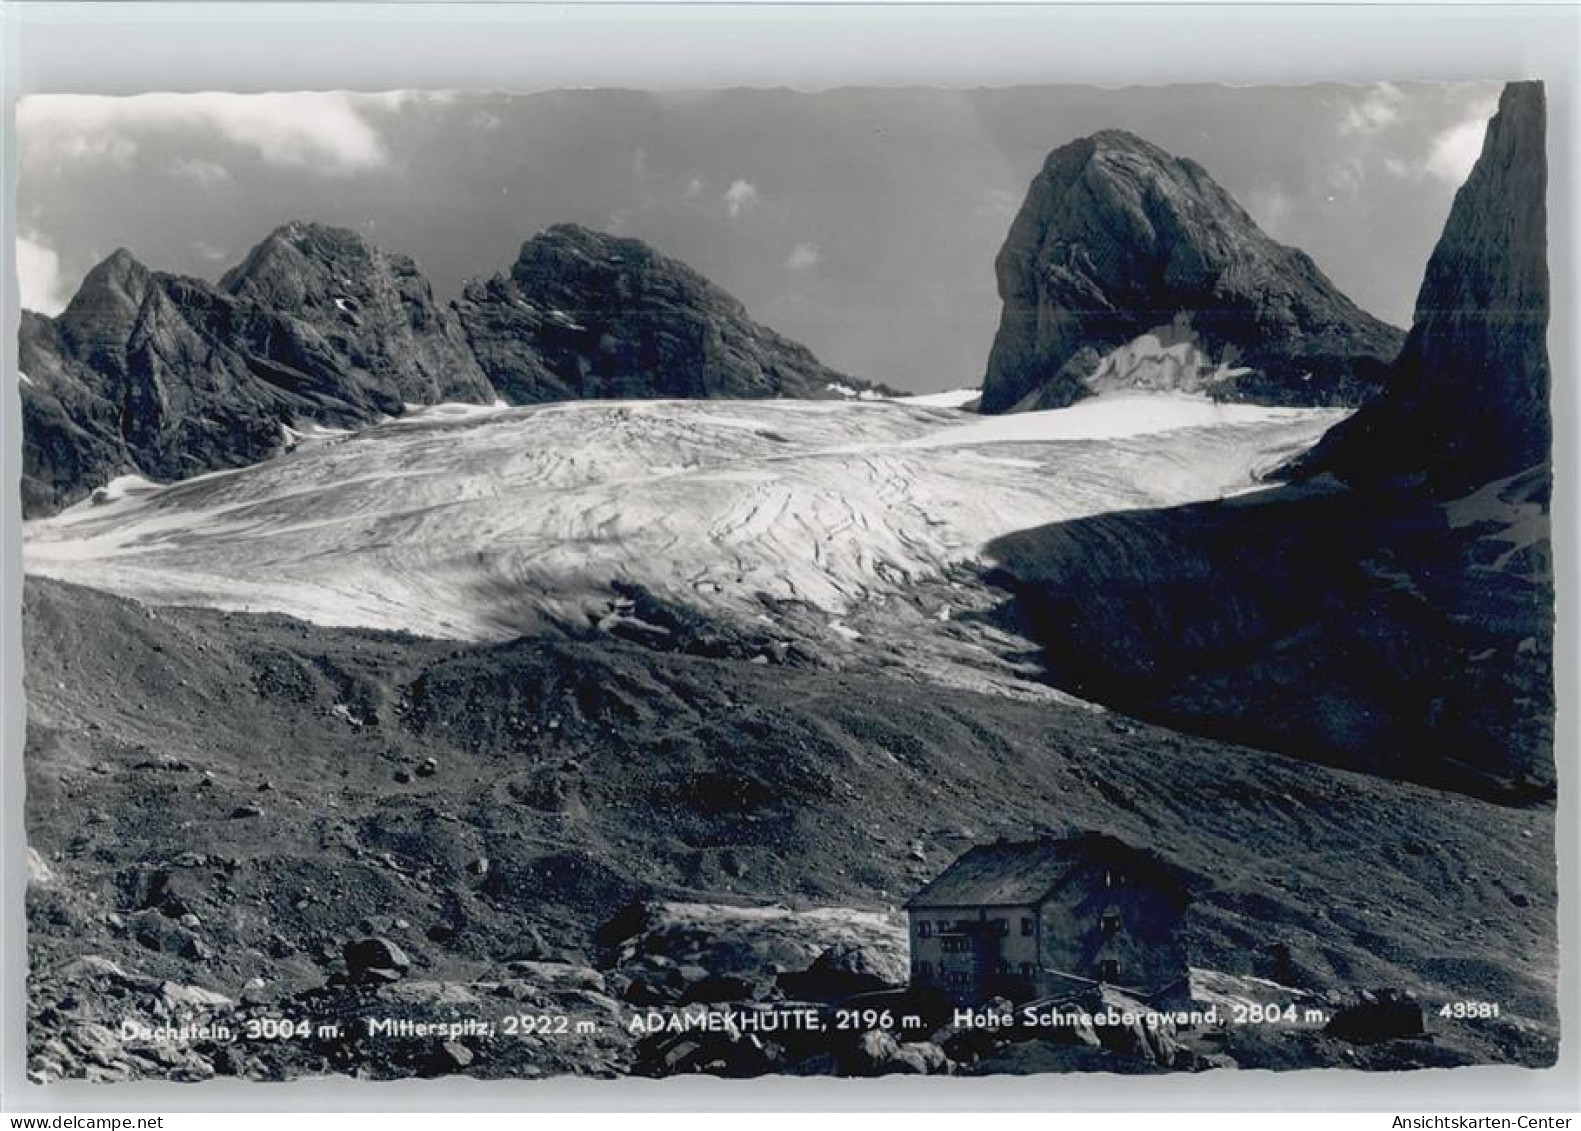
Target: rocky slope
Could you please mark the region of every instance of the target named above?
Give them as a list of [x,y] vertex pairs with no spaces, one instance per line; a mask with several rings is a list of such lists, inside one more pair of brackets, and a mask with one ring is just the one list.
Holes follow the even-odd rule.
[[411,259],[377,249],[353,231],[294,221],[273,232],[215,285],[148,269],[122,249],[92,270],[67,309],[55,319],[24,311],[20,345],[24,433],[24,515],[50,514],[124,473],[166,481],[257,462],[285,448],[300,430],[360,427],[418,404],[599,398],[843,398],[878,389],[822,366],[807,349],[750,320],[741,304],[692,270],[639,243],[563,225],[527,241],[510,275],[470,286],[460,302],[443,308]]
[[274,232],[219,281],[222,291],[309,322],[344,359],[351,374],[393,393],[409,404],[449,402],[489,403],[495,394],[475,361],[452,311],[436,303],[429,284],[410,257],[382,251],[351,230],[293,221]]
[[995,263],[1004,310],[989,360],[981,404],[985,413],[1064,406],[1094,391],[1117,386],[1207,390],[1218,396],[1277,404],[1354,405],[1376,390],[1400,345],[1400,332],[1368,315],[1338,291],[1304,252],[1275,243],[1201,167],[1121,130],[1106,130],[1055,149],[1034,181]]
[[[535,638],[476,645],[200,609],[162,609],[34,578],[25,585],[29,801],[30,1066],[43,1077],[370,1075],[711,1071],[721,1053],[708,1035],[635,1046],[625,1025],[639,1010],[818,999],[902,976],[892,910],[969,844],[994,837],[1104,829],[1204,877],[1184,930],[1193,963],[1327,997],[1392,986],[1429,1002],[1499,1000],[1498,1020],[1429,1020],[1431,1041],[1384,1042],[1355,1060],[1356,1046],[1312,1032],[1233,1032],[1232,1062],[1265,1067],[1553,1062],[1557,1035],[1552,816],[1287,759],[1077,706],[1020,703],[885,674],[658,652],[624,641]],[[122,1021],[171,1022],[190,1011],[344,1023],[338,1033],[223,1042],[125,1042]],[[373,1039],[360,1024],[368,1015],[464,1020],[546,1012],[598,1027],[526,1039]],[[1030,1042],[1017,1053],[1066,1069],[1157,1071],[1155,1058]],[[948,1068],[931,1050],[922,1067],[876,1036],[868,1059],[809,1062],[817,1072]],[[789,1061],[749,1042],[720,1071],[783,1071]],[[964,1065],[970,1040],[931,1036]]]
[[1481,157],[1455,199],[1444,233],[1428,262],[1408,340],[1389,377],[1385,393],[1331,432],[1297,467],[1302,477],[1329,472],[1356,484],[1426,483],[1436,495],[1454,495],[1546,462],[1550,455],[1549,366],[1546,347],[1549,301],[1546,238],[1545,102],[1541,83],[1507,85],[1485,137]]
[[31,315],[23,323],[20,343],[24,416],[24,502],[27,515],[53,510],[99,487],[106,472],[138,472],[159,479],[174,479],[260,460],[285,446],[285,427],[310,421],[347,428],[402,409],[399,395],[350,375],[343,359],[311,324],[231,296],[202,281],[150,271],[121,250],[90,272],[71,304],[55,320]]
[[[1429,269],[1418,319],[1389,391],[1331,432],[1300,467],[1309,482],[1214,504],[1113,514],[1014,534],[992,546],[1018,617],[1042,642],[1057,685],[1188,729],[1517,803],[1541,802],[1554,796],[1553,575],[1548,513],[1546,275],[1542,262],[1544,137],[1541,86],[1517,83],[1507,88],[1476,167],[1459,195]],[[1355,483],[1352,487],[1316,473],[1331,470]]]
[[640,241],[598,233],[576,225],[556,225],[526,241],[509,273],[469,285],[455,306],[480,364],[504,399],[519,404],[582,398],[683,398],[838,397],[869,386],[824,366],[804,347],[751,320],[741,303],[683,264],[659,254]]
[[29,313],[22,322],[20,345],[24,431],[24,514],[48,513],[85,495],[115,474],[132,473],[166,481],[259,461],[286,447],[293,428],[352,428],[401,412],[410,400],[494,399],[449,314],[438,308],[411,262],[378,251],[348,231],[292,223],[270,236],[216,287],[203,281],[150,270],[121,249],[89,272],[69,306],[55,319]]
[[1013,594],[1016,624],[1043,644],[1047,673],[1059,688],[1166,724],[1311,759],[1516,803],[1539,802],[1554,796],[1551,559],[1537,479],[1498,481],[1479,496],[1446,507],[1410,498],[1370,498],[1347,491],[1270,490],[1225,503],[1120,512],[1010,535],[990,545],[1000,583]]

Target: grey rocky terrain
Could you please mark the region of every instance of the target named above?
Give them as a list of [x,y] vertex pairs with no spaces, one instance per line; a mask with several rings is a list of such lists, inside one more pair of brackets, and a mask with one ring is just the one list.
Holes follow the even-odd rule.
[[121,249],[92,270],[67,308],[55,319],[24,311],[20,340],[24,434],[23,500],[25,517],[54,513],[123,474],[166,482],[258,462],[287,448],[300,431],[362,427],[417,405],[621,397],[845,397],[873,387],[823,366],[807,349],[752,321],[739,302],[685,266],[638,243],[566,225],[528,240],[510,276],[470,286],[457,305],[440,305],[412,259],[381,250],[353,231],[293,221],[272,233],[216,284],[151,270]]
[[487,404],[495,392],[473,358],[454,313],[434,299],[430,285],[411,258],[383,251],[348,229],[294,221],[273,232],[220,280],[220,289],[266,308],[285,312],[312,325],[343,359],[348,372],[390,389],[406,403],[427,404],[450,401]]
[[270,236],[218,285],[150,270],[122,249],[91,270],[67,308],[55,319],[25,312],[20,337],[24,433],[23,472],[24,515],[51,513],[125,473],[169,481],[256,462],[287,447],[294,429],[356,427],[403,412],[406,402],[444,399],[493,400],[491,391],[467,351],[452,316],[437,304],[410,260],[380,252],[349,231],[291,223]]
[[[439,310],[412,265],[336,230],[288,224],[216,286],[149,271],[121,252],[96,270],[64,314],[24,322],[27,498],[40,514],[123,472],[172,478],[264,460],[305,424],[358,429],[229,476],[128,492],[31,527],[34,564],[112,562],[91,588],[32,569],[22,592],[27,685],[28,1068],[36,1081],[301,1077],[963,1074],[1552,1065],[1559,1043],[1542,87],[1512,84],[1432,260],[1407,346],[1336,293],[1303,255],[1270,242],[1200,169],[1112,131],[1055,151],[1000,259],[1020,306],[996,345],[987,411],[1066,404],[1101,383],[1304,404],[1369,402],[1291,464],[1332,417],[1312,411],[1113,434],[1091,425],[1116,402],[992,420],[929,405],[765,405],[858,391],[689,270],[633,243],[563,226],[529,240],[512,270]],[[909,990],[903,903],[967,847],[996,839],[1098,832],[1165,859],[1189,881],[1177,939],[1192,968],[1180,1005],[1289,1004],[1309,1012],[1291,1023],[971,1028],[929,993]],[[415,402],[593,397],[760,398],[759,405],[569,406],[474,410],[362,428]],[[817,1017],[809,1031],[665,1026],[688,1014]],[[1090,1010],[1138,1006],[1123,988],[1092,984],[1062,1003]],[[1196,486],[1191,505],[1165,505],[1131,475]],[[1279,464],[1294,482],[1248,490],[1250,471]],[[1120,399],[1122,412],[1181,411],[1178,399]],[[489,623],[448,632],[454,597]],[[1089,420],[1061,442],[1019,426]],[[1052,481],[1073,511],[1035,510]]]
[[[714,1073],[1205,1069],[1216,1065],[1416,1067],[1484,1062],[1551,1063],[1556,1046],[1553,815],[1291,759],[1077,705],[1015,700],[797,657],[782,663],[660,651],[611,636],[474,644],[306,624],[287,617],[153,606],[34,578],[26,587],[29,668],[28,835],[38,859],[30,894],[30,1064],[40,1078],[283,1078],[305,1075]],[[1031,1033],[957,1033],[927,1000],[879,998],[933,1023],[898,1035],[868,1026],[800,1044],[631,1031],[631,1018],[650,1011],[821,1008],[901,989],[905,955],[896,907],[968,845],[995,837],[1099,829],[1158,851],[1199,878],[1183,938],[1194,963],[1269,1001],[1316,999],[1335,1015],[1380,988],[1416,996],[1425,1030],[1359,1041],[1307,1027],[1197,1028],[1162,1045],[1112,1031],[1068,1046]],[[175,1042],[125,1039],[121,1023],[248,1017],[345,1022],[335,1035]],[[366,1017],[442,1020],[545,1013],[595,1022],[594,1030],[544,1036],[370,1037]],[[1482,1022],[1439,1018],[1444,1003],[1498,999],[1502,1016]]]
[[1329,473],[1358,486],[1418,487],[1438,497],[1452,497],[1549,462],[1552,431],[1549,409],[1550,373],[1546,342],[1549,308],[1546,226],[1545,106],[1541,83],[1514,83],[1506,87],[1477,164],[1457,194],[1443,234],[1427,265],[1408,340],[1387,376],[1385,392],[1331,432],[1293,469],[1301,479]]
[[1544,262],[1544,110],[1541,84],[1511,84],[1488,129],[1481,157],[1458,198],[1428,269],[1407,347],[1378,397],[1332,430],[1289,470],[1302,481],[1217,503],[1116,513],[1017,533],[990,546],[1023,625],[1045,644],[1050,676],[1059,686],[1180,727],[1522,804],[1553,798],[1553,574],[1548,505],[1547,278]]
[[679,261],[661,255],[640,241],[566,224],[553,226],[525,243],[508,274],[468,285],[455,307],[480,364],[506,401],[516,404],[575,399],[637,397],[712,398],[790,397],[828,399],[872,387],[824,366],[804,347],[751,320],[740,302]]
[[[1143,353],[1157,355],[1151,368],[1184,369],[1169,376],[1170,386],[1208,390],[1227,399],[1291,405],[1355,405],[1377,390],[1402,341],[1400,332],[1362,311],[1333,285],[1305,252],[1274,242],[1202,167],[1122,130],[1106,130],[1056,148],[1034,180],[995,262],[1003,311],[984,379],[982,409],[989,412],[1062,407],[1090,394],[1107,356],[1144,335],[1154,336]],[[1186,358],[1165,356],[1171,347],[1191,346]]]

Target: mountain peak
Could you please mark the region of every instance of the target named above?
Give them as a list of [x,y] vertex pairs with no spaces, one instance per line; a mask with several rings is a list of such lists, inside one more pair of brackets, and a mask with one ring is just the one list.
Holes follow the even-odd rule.
[[337,248],[369,249],[373,246],[366,237],[354,229],[326,224],[315,221],[293,219],[279,226],[265,238],[265,242],[273,241],[285,243],[302,250],[312,249],[327,250]]
[[91,269],[57,321],[64,338],[85,355],[118,347],[127,340],[148,294],[154,274],[124,247],[118,249]]
[[1209,391],[1226,398],[1283,404],[1356,404],[1373,391],[1400,344],[1400,333],[1355,307],[1303,253],[1274,242],[1204,169],[1124,130],[1109,128],[1054,149],[1032,184],[995,263],[1004,309],[984,382],[983,411],[1060,407],[1112,385]]
[[100,291],[107,290],[125,293],[138,292],[138,302],[152,272],[126,248],[119,247],[96,265],[85,275],[79,291]]
[[453,315],[434,300],[431,287],[410,257],[381,250],[357,230],[294,219],[276,228],[219,282],[224,291],[307,322],[364,373],[408,403],[430,403],[447,400],[487,403],[494,394],[472,357]]
[[292,220],[276,228],[248,252],[243,261],[226,273],[220,280],[221,289],[242,297],[271,298],[280,287],[295,290],[292,279],[307,270],[310,262],[328,265],[343,277],[366,268],[377,258],[380,252],[359,233],[351,229],[331,226],[309,221]]
[[[574,223],[557,223],[546,228],[524,241],[518,253],[517,268],[530,265],[544,255],[593,255],[626,262],[630,264],[659,262],[665,258],[648,244],[636,238],[619,236]],[[675,261],[667,261],[679,270],[695,276],[690,268]]]
[[1393,368],[1386,393],[1329,432],[1293,469],[1298,476],[1329,472],[1357,484],[1425,479],[1432,490],[1454,493],[1532,468],[1549,458],[1551,445],[1550,372],[1546,341],[1550,299],[1546,252],[1545,97],[1541,82],[1508,83],[1485,133],[1480,157],[1456,195],[1447,222],[1425,270],[1410,335]]
[[505,399],[518,403],[581,398],[829,397],[866,384],[825,367],[804,347],[753,321],[739,301],[683,262],[665,256],[642,241],[572,224],[556,224],[525,240],[508,275],[469,284],[456,306],[482,368]]
[[1153,143],[1130,131],[1118,128],[1107,128],[1095,132],[1086,138],[1070,144],[1079,145],[1084,142],[1094,151],[1116,151],[1144,153],[1164,161],[1175,160],[1172,156]]

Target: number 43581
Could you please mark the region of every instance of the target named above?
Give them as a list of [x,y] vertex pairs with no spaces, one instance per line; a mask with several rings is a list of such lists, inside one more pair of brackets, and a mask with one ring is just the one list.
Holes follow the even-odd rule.
[[1487,1019],[1500,1017],[1500,1003],[1481,1001],[1458,1001],[1444,1004],[1439,1011],[1439,1016],[1454,1019]]

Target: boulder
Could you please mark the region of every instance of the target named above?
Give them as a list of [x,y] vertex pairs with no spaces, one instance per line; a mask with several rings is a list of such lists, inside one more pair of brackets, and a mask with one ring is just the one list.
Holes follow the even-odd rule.
[[54,881],[53,871],[40,853],[30,845],[27,850],[27,887],[32,888],[45,888],[51,886]]
[[507,968],[516,977],[548,986],[586,990],[602,993],[607,989],[605,977],[598,971],[585,965],[531,960],[517,960],[507,963]]
[[942,1049],[934,1042],[902,1043],[889,1033],[879,1030],[871,1030],[861,1034],[849,1045],[835,1053],[835,1067],[839,1074],[849,1076],[876,1076],[890,1074],[932,1075],[943,1074],[953,1071],[953,1065]]
[[886,1070],[897,1074],[941,1075],[950,1073],[953,1069],[950,1059],[938,1045],[930,1042],[900,1044]]
[[476,1057],[473,1051],[465,1045],[455,1041],[446,1041],[441,1043],[428,1060],[427,1067],[430,1073],[438,1075],[461,1072],[471,1065]]
[[362,984],[376,984],[394,982],[405,976],[411,965],[410,960],[398,945],[383,937],[370,937],[347,943],[342,952],[350,982]]
[[1059,1034],[1066,1034],[1062,1043],[1092,1047],[1097,1045],[1119,1054],[1151,1061],[1158,1066],[1168,1067],[1180,1051],[1174,1021],[1160,1017],[1148,1004],[1110,986],[1098,984],[1055,1004],[1060,1011],[1091,1015],[1091,1024],[1084,1021],[1078,1026],[1060,1027]]
[[688,984],[681,995],[681,1004],[735,1002],[753,1000],[762,996],[770,982],[766,979],[755,980],[733,975],[716,975],[710,974]]
[[841,1075],[864,1076],[878,1075],[891,1070],[899,1050],[899,1042],[889,1033],[879,1030],[871,1030],[861,1034],[839,1060]]
[[780,971],[806,971],[830,948],[856,947],[863,957],[850,959],[891,984],[904,984],[909,960],[904,925],[888,915],[845,908],[822,908],[801,912],[778,906],[737,906],[699,903],[653,902],[626,907],[598,932],[607,965],[650,987],[671,981],[667,972],[678,967],[694,967],[681,977],[684,985],[708,976],[729,975],[757,983]]
[[780,985],[795,996],[828,1001],[893,987],[905,983],[904,972],[897,969],[891,955],[854,944],[839,944],[825,949],[805,971],[784,973],[779,976]]

